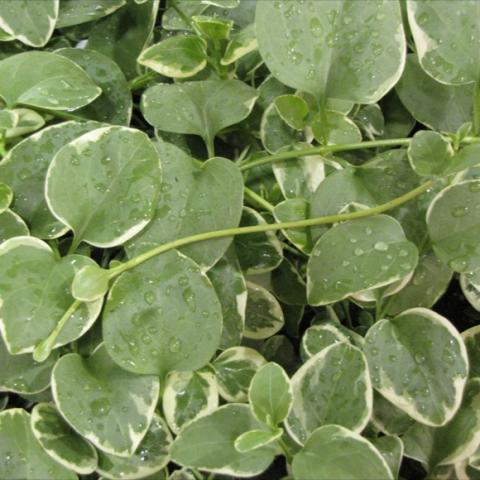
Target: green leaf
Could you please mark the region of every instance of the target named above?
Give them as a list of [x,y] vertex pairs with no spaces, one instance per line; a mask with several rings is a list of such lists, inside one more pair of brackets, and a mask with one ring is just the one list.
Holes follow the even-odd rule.
[[306,480],[329,480],[336,478],[352,480],[362,478],[373,480],[393,480],[393,476],[387,463],[374,445],[356,433],[338,425],[326,425],[314,431],[300,452],[296,454],[293,460],[292,468],[295,478]]
[[127,0],[61,0],[58,17],[56,24],[56,28],[61,28],[86,23],[96,20],[112,13],[125,5]]
[[14,110],[3,109],[1,110],[0,111],[0,128],[3,129],[9,129],[14,128],[18,121],[18,113]]
[[478,66],[479,56],[478,49],[479,27],[475,19],[480,13],[479,5],[475,2],[463,2],[458,5],[447,2],[427,2],[411,0],[407,2],[409,25],[415,41],[416,49],[421,66],[427,73],[440,82],[448,84],[462,84],[479,81],[480,77]]
[[365,350],[372,376],[373,386],[387,399],[420,423],[433,426],[442,426],[451,419],[459,407],[468,373],[468,361],[466,349],[459,334],[448,320],[432,311],[422,308],[415,308],[406,311],[391,320],[381,320],[369,329],[366,337]]
[[238,123],[249,115],[257,97],[256,91],[242,82],[235,80],[205,80],[193,82],[186,82],[179,84],[158,84],[146,90],[142,96],[141,108],[146,120],[155,127],[168,132],[198,135],[202,137],[207,145],[211,144],[216,134],[227,127]]
[[384,304],[383,309],[384,313],[391,316],[395,316],[408,309],[418,307],[431,308],[445,292],[452,278],[452,273],[451,269],[439,260],[431,249],[420,255],[417,266],[409,282],[398,292],[388,297]]
[[249,402],[253,413],[258,420],[263,423],[272,427],[277,425],[285,419],[288,415],[292,406],[293,400],[293,393],[289,377],[281,366],[275,363],[271,362],[261,367],[255,374],[252,379],[249,390],[248,395]]
[[337,224],[321,237],[315,245],[307,267],[307,293],[310,305],[323,305],[344,299],[353,294],[366,290],[386,286],[403,278],[415,269],[419,257],[415,245],[407,240],[399,222],[385,215],[378,215],[363,219]]
[[469,362],[470,367],[469,374],[471,378],[480,377],[480,326],[477,325],[466,330],[462,332],[461,336],[465,345],[468,354]]
[[93,119],[108,123],[129,126],[132,112],[132,97],[127,82],[123,73],[117,64],[106,56],[93,50],[74,48],[63,48],[56,51],[56,53],[73,61],[83,69],[102,90],[102,94],[90,104],[75,112],[75,114],[89,119]]
[[274,103],[273,103],[264,111],[261,122],[260,138],[265,149],[272,154],[303,140],[304,138],[303,132],[298,131],[290,127],[281,117]]
[[[237,227],[240,221],[243,201],[243,181],[239,169],[229,160],[222,158],[213,158],[198,166],[194,159],[172,145],[165,143],[157,143],[156,147],[162,160],[162,183],[153,220],[145,229],[127,244],[127,253],[131,258],[154,246],[198,233]],[[224,238],[195,244],[184,247],[180,250],[206,269],[211,267],[224,255],[233,238]]]
[[108,290],[109,284],[109,272],[95,265],[88,265],[77,272],[74,277],[71,288],[73,297],[78,300],[85,302],[91,302],[102,298]]
[[324,349],[334,344],[341,342],[349,342],[349,339],[338,326],[329,322],[311,326],[304,332],[301,342],[301,354],[305,361]]
[[60,465],[49,457],[34,437],[30,424],[30,414],[19,408],[0,411],[0,456],[2,460],[0,464],[0,477],[6,479],[14,479],[31,480],[45,478],[52,480],[76,480],[77,476],[71,471]]
[[44,51],[32,51],[10,56],[0,62],[0,95],[4,100],[9,108],[19,104],[54,110],[74,110],[88,104],[101,94],[101,90],[84,71],[72,61],[56,54]]
[[374,401],[371,421],[374,426],[385,434],[388,435],[403,435],[415,422],[412,418],[403,411],[399,409],[376,391],[374,391]]
[[224,255],[207,273],[208,276],[214,287],[222,307],[223,324],[221,341],[219,347],[221,350],[231,347],[239,345],[242,339],[245,322],[245,318],[247,298],[247,288],[246,283],[233,247],[231,246]]
[[120,276],[111,289],[107,299],[103,316],[103,337],[109,354],[122,368],[137,373],[163,375],[173,370],[196,370],[207,364],[219,346],[222,325],[221,308],[214,289],[207,277],[191,259],[174,250],[163,254]]
[[176,434],[188,423],[217,409],[219,404],[218,395],[218,390],[215,376],[211,373],[206,371],[200,371],[196,372],[190,371],[180,372],[176,371],[169,374],[164,388],[162,406],[165,417],[171,430]]
[[478,198],[480,194],[480,180],[462,182],[449,186],[436,195],[427,212],[427,223],[429,235],[436,255],[453,270],[457,272],[470,272],[480,268],[480,247],[478,240],[480,233],[480,209],[474,208],[478,203]]
[[317,115],[313,120],[311,126],[314,137],[318,142],[328,144],[343,144],[356,143],[362,141],[362,136],[360,130],[354,122],[346,116],[340,113],[332,111],[326,111],[323,119],[321,115]]
[[397,82],[403,67],[405,52],[405,42],[400,9],[397,2],[376,3],[372,1],[354,2],[339,0],[329,3],[311,0],[300,6],[286,0],[275,2],[258,2],[255,21],[260,53],[274,76],[287,85],[312,94],[321,99],[332,98],[349,100],[361,103],[372,103],[380,99]]
[[246,402],[248,398],[248,392],[252,378],[260,367],[266,363],[265,358],[255,350],[247,347],[231,347],[222,353],[211,363],[217,377],[218,389],[221,396],[226,400],[230,402]]
[[[145,435],[152,420],[159,393],[159,382],[156,376],[137,376],[118,367],[109,357],[105,348],[101,347],[90,357],[86,359],[75,353],[64,355],[56,364],[52,373],[52,390],[56,405],[65,420],[79,433],[102,451],[121,457],[129,457],[134,453]],[[80,411],[85,413],[79,416]]]
[[[120,245],[128,240],[144,228],[154,216],[154,206],[160,187],[160,159],[157,151],[145,133],[125,127],[105,127],[90,132],[74,140],[60,150],[55,156],[50,165],[47,173],[45,194],[49,208],[56,217],[74,232],[76,244],[85,241],[92,245],[105,248]],[[64,178],[70,178],[68,184],[64,183]]]
[[268,445],[249,452],[242,453],[236,450],[234,445],[235,439],[244,433],[256,429],[262,429],[262,425],[253,417],[248,405],[230,404],[222,407],[204,417],[199,418],[185,427],[173,443],[171,453],[173,462],[181,465],[221,474],[244,477],[257,475],[267,468],[273,460],[275,453],[275,449]]
[[12,2],[8,0],[2,0],[0,3],[0,28],[14,38],[29,46],[36,47],[42,47],[48,42],[54,30],[59,11],[59,0],[25,0]]
[[211,16],[201,15],[191,16],[192,24],[196,26],[198,31],[207,38],[214,41],[220,41],[229,39],[230,32],[233,26],[233,21]]
[[283,431],[281,428],[277,428],[271,431],[257,430],[252,430],[244,433],[235,439],[234,445],[236,450],[241,453],[245,453],[256,450],[267,445],[269,445],[277,440],[282,437]]
[[480,379],[474,378],[467,383],[462,403],[454,417],[445,425],[439,428],[434,428],[417,423],[410,428],[403,437],[406,456],[417,460],[426,466],[429,470],[438,465],[453,464],[466,459],[476,451],[480,441],[480,414],[478,406],[480,399]]
[[[276,162],[271,165],[276,179],[283,194],[286,199],[295,199],[299,198],[309,199],[324,179],[329,170],[339,168],[334,162],[324,160],[322,156],[318,155],[310,155],[281,162]],[[308,147],[308,145],[301,145],[301,147]]]
[[224,55],[220,62],[224,66],[230,65],[258,48],[257,40],[256,40],[254,24],[250,24],[241,30],[231,36],[231,38],[225,50]]
[[308,105],[304,99],[295,95],[282,95],[277,97],[274,102],[276,110],[284,122],[292,128],[299,130],[304,128],[309,109]]
[[[235,237],[234,243],[236,252],[243,272],[247,275],[257,274],[267,272],[273,270],[278,267],[283,260],[282,246],[274,232],[268,231],[264,232],[254,233]],[[248,207],[244,207],[240,223],[240,227],[244,227],[258,225],[264,225],[268,222],[256,211]]]
[[[48,336],[74,300],[70,293],[70,286],[76,272],[85,266],[94,264],[92,260],[84,256],[74,255],[58,258],[47,244],[36,238],[25,236],[11,238],[0,245],[0,281],[2,288],[0,295],[0,326],[3,338],[10,353],[17,354],[32,352],[37,344]],[[91,326],[99,314],[103,302],[98,301],[82,305],[71,316],[53,345],[57,347],[69,343],[83,335]]]
[[9,185],[2,183],[0,183],[0,214],[4,213],[9,207],[13,199],[13,192]]
[[[308,219],[309,215],[310,206],[309,202],[301,198],[289,199],[279,203],[275,207],[273,213],[277,222],[284,222],[302,220]],[[295,229],[281,230],[287,239],[303,252],[309,254],[313,247],[311,229],[307,228]]]
[[38,113],[33,110],[25,108],[17,108],[12,110],[18,117],[18,119],[14,127],[9,129],[5,132],[5,136],[7,139],[14,138],[33,132],[40,129],[45,125],[45,121],[43,117]]
[[437,175],[441,175],[448,169],[452,162],[454,155],[454,151],[450,142],[438,133],[431,131],[419,131],[413,137],[408,149],[408,155],[412,167],[418,175],[426,176]]
[[168,77],[177,78],[188,78],[203,70],[207,65],[206,42],[201,37],[180,35],[165,39],[159,43],[153,45],[142,52],[138,59],[138,63]]
[[78,137],[101,126],[96,122],[86,122],[82,123],[69,121],[48,127],[18,143],[9,151],[0,164],[0,180],[10,185],[16,194],[15,203],[13,208],[28,224],[33,235],[48,239],[59,237],[69,230],[54,217],[48,208],[44,194],[44,189],[47,170],[54,156],[62,147]]
[[97,470],[104,478],[115,480],[121,478],[150,478],[160,480],[165,477],[158,476],[156,477],[149,477],[164,468],[169,461],[170,457],[170,445],[173,439],[164,420],[159,415],[154,414],[148,430],[134,454],[127,458],[124,458],[101,451],[98,452],[99,461]]
[[416,120],[433,129],[446,132],[455,132],[463,123],[473,120],[473,85],[460,85],[456,86],[446,85],[435,80],[424,71],[418,61],[416,54],[408,54],[406,64],[402,76],[395,88],[398,95],[403,104]]
[[18,355],[10,355],[3,340],[0,339],[0,360],[2,367],[0,371],[0,391],[9,391],[21,394],[32,394],[41,392],[48,388],[50,384],[50,377],[51,371],[58,357],[57,355],[53,355],[43,363],[39,363],[35,362],[30,354]]
[[247,282],[247,292],[248,292],[245,318],[244,337],[257,340],[262,340],[270,337],[282,329],[284,322],[283,312],[280,305],[274,296],[266,289],[251,282]]
[[140,4],[129,0],[126,5],[108,16],[95,23],[88,36],[87,48],[100,52],[113,60],[122,70],[129,81],[138,75],[137,58],[145,48],[152,34],[159,8],[159,0],[148,0]]
[[369,421],[372,409],[373,394],[368,371],[367,362],[362,352],[352,345],[343,342],[326,348],[311,358],[298,369],[291,379],[293,391],[293,405],[286,422],[287,431],[297,443],[304,444],[317,427],[330,424],[340,425],[351,429],[356,432],[362,431]]
[[398,478],[404,450],[404,446],[402,440],[396,436],[381,436],[383,437],[378,437],[371,440],[372,444],[374,445],[383,457],[385,461],[388,465],[393,478]]
[[0,244],[6,240],[13,237],[18,236],[25,236],[29,235],[29,231],[27,226],[23,220],[16,214],[10,210],[7,210],[0,215]]
[[97,466],[97,452],[90,443],[85,440],[68,425],[54,406],[47,403],[39,403],[32,409],[31,420],[31,425],[34,436],[48,455],[62,466],[79,474],[85,475],[93,472]]
[[291,305],[303,305],[307,304],[306,293],[306,283],[295,265],[285,258],[280,266],[271,273],[271,282],[274,295],[282,302]]

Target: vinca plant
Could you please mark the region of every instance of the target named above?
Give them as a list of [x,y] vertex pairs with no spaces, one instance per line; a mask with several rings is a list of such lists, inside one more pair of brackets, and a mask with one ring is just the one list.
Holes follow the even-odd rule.
[[105,479],[196,480],[260,479],[309,480],[480,479],[480,1],[469,0],[0,0],[0,479],[89,480]]

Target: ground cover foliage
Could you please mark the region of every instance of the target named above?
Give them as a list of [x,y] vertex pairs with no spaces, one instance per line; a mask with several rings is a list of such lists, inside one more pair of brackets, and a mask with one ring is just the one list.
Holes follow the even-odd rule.
[[480,475],[480,8],[478,1],[314,0],[0,0],[0,407],[0,477],[4,479],[106,479],[205,480],[239,478],[313,480],[352,479],[477,479]]

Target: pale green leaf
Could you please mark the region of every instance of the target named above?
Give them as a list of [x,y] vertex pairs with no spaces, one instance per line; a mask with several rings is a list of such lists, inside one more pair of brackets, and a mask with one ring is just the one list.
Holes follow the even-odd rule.
[[76,111],[75,114],[92,120],[96,120],[108,123],[129,126],[132,112],[132,96],[123,72],[115,62],[108,57],[96,51],[83,48],[63,48],[55,52],[73,61],[81,67],[102,90],[102,94],[90,104]]
[[245,319],[245,325],[243,334],[245,338],[259,340],[263,340],[272,336],[282,329],[284,322],[283,312],[280,305],[274,296],[268,290],[261,286],[247,281],[247,299]]
[[376,215],[368,218],[337,224],[321,237],[315,245],[307,267],[307,293],[310,305],[323,305],[338,301],[356,293],[388,285],[402,279],[415,269],[418,259],[418,254],[416,246],[407,240],[399,222],[385,215]]
[[59,0],[18,0],[14,1],[6,0],[0,0],[0,28],[14,38],[31,47],[43,47],[49,40],[54,30],[59,11]]
[[[191,157],[175,146],[163,142],[156,144],[162,163],[162,183],[156,206],[154,217],[150,225],[127,244],[127,254],[132,257],[154,246],[198,233],[237,227],[240,221],[243,201],[243,181],[239,169],[229,160],[222,158],[213,158],[200,165]],[[180,250],[206,269],[212,267],[224,254],[232,241],[232,237],[201,242],[184,247]]]
[[466,459],[475,452],[480,442],[480,412],[478,407],[480,399],[480,378],[470,379],[466,386],[462,404],[451,420],[445,425],[439,428],[434,428],[417,423],[410,428],[403,437],[406,456],[418,460],[429,469],[439,465],[454,464]]
[[[140,376],[132,374],[118,367],[109,357],[104,347],[100,347],[89,359],[74,353],[65,355],[57,362],[52,373],[52,390],[56,405],[64,418],[75,430],[101,450],[122,457],[129,457],[134,453],[144,437],[152,420],[159,394],[159,382],[156,376]],[[85,412],[79,416],[79,411]]]
[[342,0],[323,2],[310,0],[301,5],[286,0],[275,2],[258,2],[255,21],[260,53],[274,76],[287,85],[312,94],[324,100],[330,97],[364,103],[372,103],[378,100],[397,82],[403,68],[405,53],[405,41],[400,9],[397,2],[386,1],[378,2],[371,1],[353,2]]
[[283,431],[281,428],[277,428],[271,431],[257,430],[252,430],[244,433],[239,436],[235,439],[234,445],[236,450],[241,453],[246,453],[252,451],[270,444],[281,438]]
[[165,76],[175,78],[187,78],[192,76],[204,69],[207,64],[206,43],[201,37],[180,35],[178,36],[170,37],[150,47],[142,52],[138,59],[138,63],[151,69]]
[[317,115],[313,120],[311,126],[314,137],[318,142],[332,145],[333,144],[343,144],[356,143],[362,141],[362,136],[360,130],[354,122],[346,116],[340,113],[332,111],[326,111],[324,119],[321,115]]
[[407,8],[409,25],[415,41],[416,49],[421,65],[428,74],[442,83],[451,84],[461,84],[480,81],[480,71],[478,66],[480,62],[479,46],[480,34],[480,28],[476,20],[480,12],[480,5],[475,1],[470,0],[460,2],[407,0]]
[[8,57],[0,62],[0,95],[5,101],[9,108],[19,104],[55,110],[73,110],[81,107],[91,102],[101,94],[101,90],[85,72],[80,67],[70,60],[56,54],[45,51],[31,51]]
[[230,402],[246,402],[248,398],[248,392],[252,378],[260,367],[266,363],[265,358],[254,349],[242,347],[233,347],[224,351],[211,363],[217,377],[218,387],[219,393],[224,399]]
[[127,0],[61,0],[60,5],[57,22],[56,23],[56,28],[61,28],[86,23],[96,20],[112,13],[126,4]]
[[[120,245],[128,240],[144,228],[153,217],[156,201],[160,187],[160,160],[158,152],[145,133],[138,130],[122,127],[105,127],[90,132],[72,141],[57,152],[48,169],[45,192],[48,206],[56,218],[73,230],[77,244],[81,241],[104,248]],[[64,178],[69,178],[69,182],[65,183]]]
[[371,442],[377,449],[383,457],[385,461],[388,465],[394,479],[398,478],[404,450],[404,446],[402,440],[396,436],[382,436],[371,440]]
[[205,80],[193,82],[186,82],[179,84],[160,84],[147,89],[142,96],[141,108],[146,120],[155,127],[168,132],[199,135],[203,138],[207,145],[211,143],[218,132],[227,127],[238,123],[249,115],[257,97],[257,92],[252,88],[238,80]]
[[293,95],[282,95],[277,97],[274,102],[276,110],[284,122],[292,128],[299,130],[303,129],[306,123],[306,118],[309,112],[309,107],[305,100],[299,96]]
[[270,362],[260,368],[255,374],[251,382],[248,394],[249,402],[253,413],[259,421],[272,427],[277,425],[285,419],[289,413],[293,402],[293,393],[289,377],[281,366],[275,363]]
[[365,350],[372,376],[373,386],[388,400],[419,422],[433,426],[443,426],[452,418],[459,407],[468,373],[468,364],[467,351],[459,334],[449,321],[435,312],[422,308],[415,308],[406,311],[391,320],[381,320],[373,325],[369,330],[366,337]]
[[131,271],[123,273],[113,285],[108,296],[103,316],[103,336],[109,355],[123,368],[136,373],[149,373],[163,376],[171,370],[196,370],[207,364],[219,346],[222,324],[221,307],[214,289],[207,277],[193,261],[174,249],[157,257]]
[[473,85],[446,85],[436,81],[424,71],[418,62],[416,54],[408,54],[405,69],[396,87],[396,91],[402,103],[416,120],[433,129],[448,132],[455,132],[463,123],[473,120]]
[[12,480],[38,480],[42,479],[57,480],[77,480],[75,473],[65,468],[49,457],[34,437],[30,423],[30,414],[24,410],[19,408],[3,410],[0,414],[0,459],[0,478]]
[[[278,267],[283,260],[283,254],[282,247],[275,233],[270,231],[255,233],[235,237],[234,243],[239,262],[243,272],[247,275],[259,274],[273,270]],[[243,227],[266,224],[265,219],[258,212],[253,209],[248,207],[244,207],[240,223],[240,226]]]
[[233,21],[214,16],[200,15],[191,16],[192,23],[201,34],[210,40],[216,42],[224,40],[228,40],[233,25]]
[[300,452],[296,454],[293,460],[292,468],[295,478],[303,480],[330,480],[334,479],[351,480],[361,479],[378,480],[393,480],[393,476],[387,463],[373,444],[356,433],[338,425],[326,425],[313,432]]
[[45,119],[38,113],[33,110],[25,108],[18,108],[11,110],[18,116],[18,120],[13,128],[8,128],[5,133],[5,136],[7,139],[14,138],[33,132],[42,128],[45,124]]
[[13,192],[9,185],[0,182],[0,214],[4,213],[9,207],[13,199]]
[[333,344],[341,342],[349,342],[349,339],[338,326],[331,322],[318,324],[308,328],[302,336],[301,345],[301,352],[303,360],[307,360],[319,352]]
[[137,58],[144,49],[151,37],[159,9],[159,0],[148,0],[140,4],[129,0],[126,5],[108,16],[95,23],[88,36],[87,48],[100,52],[113,60],[122,70],[129,81],[139,74],[138,69]]
[[0,371],[0,391],[9,391],[21,394],[32,394],[41,392],[48,388],[50,384],[50,377],[51,371],[58,357],[55,353],[43,363],[38,363],[34,361],[31,354],[11,355],[8,351],[4,343],[3,339],[0,339],[0,363],[3,367]]
[[16,214],[12,210],[7,210],[0,215],[0,244],[6,240],[13,237],[18,236],[25,236],[29,235],[29,231],[27,226],[23,220]]
[[480,233],[480,209],[476,208],[480,198],[480,180],[462,182],[449,186],[436,195],[427,212],[427,224],[434,251],[439,258],[453,270],[457,272],[470,272],[480,268],[480,245],[478,241]]
[[86,122],[82,123],[69,121],[48,127],[35,134],[28,137],[16,145],[9,151],[0,164],[0,180],[10,184],[16,194],[14,209],[27,223],[33,235],[47,239],[59,237],[65,233],[68,229],[54,217],[48,208],[44,194],[44,185],[48,168],[55,154],[64,146],[76,138],[92,130],[99,128],[100,124],[96,122]]
[[75,274],[71,288],[73,297],[78,300],[85,302],[91,302],[102,298],[108,290],[109,282],[109,271],[100,268],[97,264],[85,266]]
[[180,372],[176,371],[169,374],[164,388],[163,395],[162,406],[165,417],[171,430],[176,434],[188,423],[217,409],[219,404],[218,395],[218,390],[215,377],[212,373],[205,371],[190,371]]
[[461,335],[467,351],[469,360],[470,368],[469,374],[471,378],[480,377],[480,326],[478,325],[463,331]]
[[85,475],[93,472],[97,466],[97,453],[93,446],[72,429],[61,416],[57,409],[52,404],[44,403],[39,403],[32,409],[31,420],[31,425],[34,436],[48,455],[54,460],[66,468],[80,474]]
[[225,50],[224,55],[220,62],[223,65],[230,65],[246,55],[257,49],[258,45],[255,35],[255,29],[252,23],[241,30],[233,34]]
[[223,324],[222,335],[219,348],[224,349],[239,345],[242,339],[245,322],[245,317],[247,297],[247,288],[244,276],[242,272],[233,246],[231,246],[224,255],[207,273],[207,274],[215,289],[222,307]]
[[[160,472],[170,460],[170,445],[173,439],[164,420],[159,415],[154,414],[148,430],[134,454],[127,458],[124,458],[101,451],[98,452],[98,466],[97,470],[104,478],[113,480],[124,479],[150,478],[153,480],[161,480],[166,477]],[[157,476],[153,475],[157,472]]]
[[[8,239],[0,245],[0,282],[3,286],[0,295],[0,327],[3,338],[10,353],[15,354],[32,352],[37,344],[48,336],[70,306],[74,300],[70,293],[70,287],[76,272],[85,266],[93,264],[93,260],[85,256],[73,255],[58,258],[46,243],[36,238],[25,236]],[[102,301],[98,301],[87,304],[83,304],[71,315],[54,344],[55,347],[71,342],[85,333],[91,326],[100,312]]]
[[231,404],[221,407],[207,416],[199,418],[184,428],[174,442],[171,451],[172,459],[176,464],[227,475],[243,477],[257,475],[267,468],[275,456],[275,449],[268,445],[249,452],[242,453],[236,450],[234,444],[236,438],[246,432],[256,429],[262,429],[262,425],[255,419],[247,405]]
[[358,432],[362,431],[370,419],[372,409],[373,393],[366,360],[362,352],[352,345],[344,342],[326,347],[307,361],[292,377],[293,405],[286,422],[287,431],[297,443],[304,444],[316,428],[324,425],[333,424],[344,426]]
[[409,146],[408,151],[409,159],[412,167],[418,175],[427,176],[443,174],[449,167],[453,161],[454,151],[450,142],[438,133],[433,131],[422,131],[424,130],[415,133]]

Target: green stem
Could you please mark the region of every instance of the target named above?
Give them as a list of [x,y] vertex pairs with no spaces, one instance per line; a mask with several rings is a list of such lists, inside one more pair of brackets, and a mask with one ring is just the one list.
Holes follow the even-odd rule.
[[156,72],[150,71],[146,73],[138,76],[132,79],[128,84],[129,89],[132,91],[142,88],[157,76]]
[[[66,112],[62,111],[46,109],[46,108],[37,107],[33,107],[33,109],[39,112],[40,113],[44,113],[49,114],[57,118],[64,120],[73,120],[77,121],[82,122],[88,121],[88,119],[83,117]],[[27,108],[32,108],[31,106],[26,105]]]
[[[331,145],[321,146],[311,148],[287,151],[272,155],[265,156],[244,164],[239,167],[242,172],[257,166],[301,157],[358,150],[361,149],[369,149],[383,147],[408,146],[412,139],[410,138],[397,138],[395,139],[386,139],[382,140],[366,141],[348,144]],[[466,137],[462,140],[462,144],[469,144],[480,143],[480,137]],[[478,111],[480,124],[480,90],[479,92]]]
[[254,191],[249,188],[245,186],[244,188],[244,192],[246,199],[250,200],[252,203],[268,211],[273,212],[274,208],[274,205],[273,205],[261,196]]
[[38,362],[42,362],[46,360],[50,354],[53,348],[57,338],[63,328],[69,319],[75,312],[82,302],[75,300],[70,306],[56,325],[48,337],[39,343],[35,348],[33,354],[33,359]]
[[474,89],[474,100],[473,111],[474,115],[473,130],[475,135],[479,135],[480,133],[480,82],[476,82]]
[[296,221],[274,223],[232,228],[208,232],[201,233],[178,239],[153,248],[150,250],[110,270],[109,278],[112,279],[124,272],[133,268],[164,252],[190,244],[203,241],[226,237],[271,231],[276,231],[282,229],[295,229],[335,223],[342,221],[364,218],[390,210],[407,202],[415,198],[433,186],[434,182],[432,180],[425,183],[403,195],[381,205],[371,208],[359,211],[320,217]]
[[291,464],[293,459],[293,456],[290,449],[286,443],[283,439],[284,438],[280,438],[277,440],[278,444],[283,452],[287,461],[287,463]]
[[[175,240],[153,248],[146,252],[120,265],[109,270],[109,281],[115,278],[123,273],[140,265],[152,258],[173,249],[198,242],[227,237],[285,229],[295,229],[334,223],[368,217],[377,214],[393,209],[417,197],[433,186],[434,181],[430,180],[405,194],[379,206],[354,212],[332,215],[297,221],[283,222],[225,229],[197,234]],[[81,301],[75,300],[71,305],[49,336],[35,348],[34,357],[35,361],[43,361],[48,357],[59,334],[70,317],[80,305]]]
[[215,155],[214,138],[211,138],[209,135],[206,139],[205,137],[205,143],[207,150],[207,155],[209,159],[214,157]]
[[260,165],[307,156],[322,154],[356,150],[361,149],[394,146],[404,146],[409,145],[411,139],[407,138],[400,138],[398,139],[392,139],[369,141],[347,144],[333,145],[329,145],[310,148],[283,152],[277,154],[265,156],[240,166],[240,170],[244,171]]

